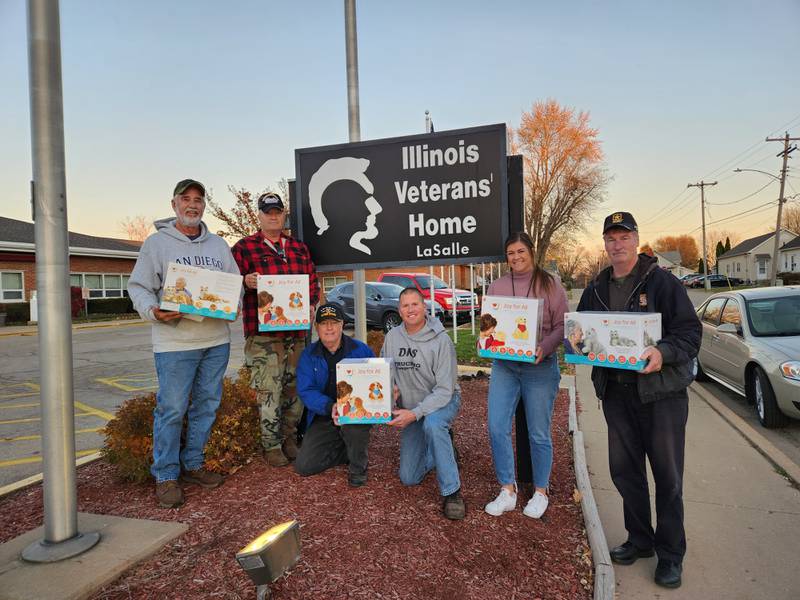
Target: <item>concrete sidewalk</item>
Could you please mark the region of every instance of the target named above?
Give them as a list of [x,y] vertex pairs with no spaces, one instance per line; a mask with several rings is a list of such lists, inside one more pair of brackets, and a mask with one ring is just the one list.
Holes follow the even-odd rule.
[[[690,389],[684,482],[685,523],[687,534],[687,554],[684,561],[683,586],[674,591],[658,587],[652,580],[657,558],[641,559],[631,566],[615,565],[617,597],[623,599],[671,598],[706,600],[710,598],[786,600],[800,598],[800,573],[797,549],[800,536],[800,493],[774,467],[767,459],[698,395]],[[576,381],[580,407],[579,424],[584,436],[587,461],[594,495],[608,544],[612,547],[626,540],[621,499],[609,477],[606,424],[590,380],[590,367],[578,365]],[[650,476],[651,499],[654,490]]]
[[[135,325],[141,325],[149,322],[137,317],[136,319],[122,319],[106,321],[100,321],[84,323],[76,323],[72,325],[72,330],[112,327]],[[14,325],[8,326],[0,327],[0,337],[20,335],[34,335],[38,334],[38,325]]]

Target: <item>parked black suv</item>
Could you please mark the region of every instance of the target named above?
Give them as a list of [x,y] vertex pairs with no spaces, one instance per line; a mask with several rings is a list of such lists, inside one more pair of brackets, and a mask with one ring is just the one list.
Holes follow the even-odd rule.
[[[403,288],[394,284],[378,282],[366,282],[366,317],[368,326],[379,327],[387,331],[401,323],[398,307],[399,303],[399,295]],[[354,322],[354,294],[352,282],[347,282],[336,286],[326,294],[326,302],[335,303],[343,310],[346,322]],[[434,315],[442,321],[444,318],[444,310],[436,304]],[[426,299],[426,310],[430,312],[430,301]]]

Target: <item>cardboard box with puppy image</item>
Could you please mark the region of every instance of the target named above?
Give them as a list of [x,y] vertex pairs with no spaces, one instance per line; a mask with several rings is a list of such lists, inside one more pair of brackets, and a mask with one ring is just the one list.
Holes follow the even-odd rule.
[[257,279],[258,331],[263,332],[297,330],[305,330],[311,327],[309,301],[309,275],[259,275]]
[[480,334],[476,343],[478,356],[494,359],[512,360],[533,363],[536,359],[535,352],[541,331],[542,311],[542,300],[533,298],[494,296],[483,296],[481,315],[479,320]]
[[661,338],[661,313],[611,312],[565,312],[565,361],[569,363],[593,365],[619,369],[642,370],[648,362],[640,358],[645,349],[656,344]]
[[234,321],[236,319],[242,287],[242,279],[240,275],[170,262],[168,266],[159,308],[162,310],[177,311],[197,320],[208,317]]
[[391,374],[392,360],[384,358],[353,358],[341,360],[336,366],[336,402],[339,425],[387,423],[392,419],[392,381]]

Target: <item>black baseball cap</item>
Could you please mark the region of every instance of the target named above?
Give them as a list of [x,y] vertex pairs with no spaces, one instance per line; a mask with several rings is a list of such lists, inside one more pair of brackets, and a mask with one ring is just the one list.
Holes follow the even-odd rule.
[[178,182],[175,187],[174,191],[173,196],[176,196],[182,194],[191,187],[195,187],[201,190],[203,197],[207,196],[206,195],[206,190],[203,184],[195,180],[191,179],[185,179]]
[[258,208],[263,212],[267,212],[271,209],[276,208],[283,211],[285,207],[280,196],[276,193],[272,192],[267,192],[258,197]]
[[606,217],[603,227],[603,234],[605,234],[609,229],[620,228],[630,231],[638,232],[638,226],[632,214],[627,212],[616,212]]
[[330,303],[326,303],[317,308],[315,319],[316,323],[320,323],[324,320],[332,319],[344,322],[344,316],[342,310],[337,305]]

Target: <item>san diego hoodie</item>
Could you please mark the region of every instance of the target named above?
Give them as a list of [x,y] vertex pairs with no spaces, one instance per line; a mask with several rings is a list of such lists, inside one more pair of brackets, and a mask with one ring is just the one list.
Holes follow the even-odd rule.
[[232,256],[230,248],[221,237],[209,232],[207,226],[201,222],[199,236],[193,241],[175,227],[176,217],[154,221],[156,232],[148,237],[142,245],[128,284],[128,292],[135,308],[141,317],[152,322],[152,335],[153,349],[155,353],[206,348],[230,342],[229,321],[209,317],[199,321],[183,318],[165,322],[157,321],[151,309],[159,306],[163,288],[163,283],[168,264],[172,262],[218,271],[239,274],[239,270]]
[[382,357],[393,358],[395,370],[395,382],[399,387],[401,395],[398,403],[400,407],[410,410],[415,414],[417,420],[447,405],[451,400],[455,391],[459,391],[457,380],[457,362],[455,348],[440,320],[426,315],[426,321],[421,330],[409,335],[404,324],[391,329],[386,335],[381,353]]

